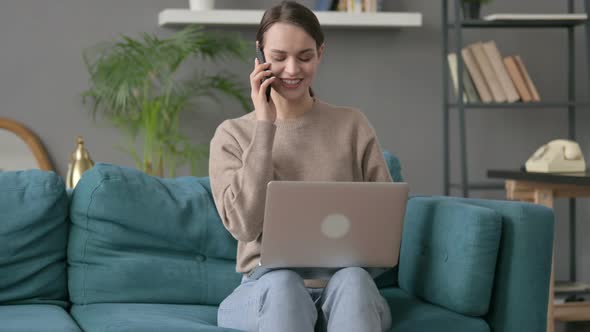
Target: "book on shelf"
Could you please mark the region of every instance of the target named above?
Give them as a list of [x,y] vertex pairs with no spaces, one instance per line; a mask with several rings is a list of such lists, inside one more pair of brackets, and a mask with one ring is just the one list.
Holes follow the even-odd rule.
[[365,12],[377,12],[377,1],[375,0],[363,0],[362,3],[362,11]]
[[[468,102],[474,103],[479,102],[479,98],[472,81],[466,69],[462,73],[464,90],[463,95],[463,102],[467,103]],[[449,53],[447,58],[449,66],[450,74],[453,84],[455,95],[459,94],[458,93],[458,61],[456,53]]]
[[[499,103],[508,102],[512,103],[517,101],[528,102],[532,101],[539,102],[540,98],[539,94],[520,56],[518,55],[504,56],[501,54],[495,41],[488,41],[486,42],[478,41],[464,47],[461,51],[466,70],[463,72],[468,72],[470,80],[464,80],[470,82],[477,96],[482,103],[489,103],[494,102]],[[451,71],[451,79],[456,79],[456,74]],[[468,87],[466,83],[466,91],[469,95]],[[449,65],[451,66],[451,59],[449,59]]]
[[487,85],[490,89],[494,102],[501,103],[506,102],[507,98],[505,93],[502,87],[495,71],[485,50],[482,42],[477,42],[467,46],[472,52],[477,63],[482,73]]
[[504,64],[509,75],[513,82],[516,89],[517,90],[521,100],[524,102],[528,102],[532,101],[532,96],[529,90],[526,82],[523,75],[521,73],[517,63],[513,56],[506,56],[503,60]]
[[347,11],[353,13],[360,13],[363,11],[362,4],[363,1],[361,0],[347,0]]
[[463,60],[465,67],[469,74],[474,85],[481,102],[486,103],[491,103],[493,100],[490,90],[484,78],[480,68],[476,62],[472,52],[467,46],[461,50]]
[[[376,12],[382,11],[383,0],[333,0],[330,6],[331,10],[336,10],[338,11],[351,13]],[[329,7],[325,3],[322,7],[323,8]],[[322,0],[318,0],[316,7],[318,3],[322,2]]]
[[483,48],[497,77],[499,84],[504,92],[507,102],[513,102],[518,101],[520,97],[509,75],[503,62],[502,57],[495,42],[493,41],[489,41],[484,43],[483,44]]

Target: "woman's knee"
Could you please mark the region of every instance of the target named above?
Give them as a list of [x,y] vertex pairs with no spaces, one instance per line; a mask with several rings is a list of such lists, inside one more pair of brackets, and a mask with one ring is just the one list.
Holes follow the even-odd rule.
[[329,281],[326,289],[327,293],[341,294],[347,297],[358,297],[368,299],[375,297],[379,295],[379,291],[374,281],[368,272],[362,268],[354,267],[350,267],[339,270],[335,273]]
[[289,270],[277,270],[268,273],[261,277],[259,282],[263,289],[261,291],[261,301],[260,314],[267,314],[276,315],[285,319],[285,315],[292,315],[296,312],[298,317],[293,317],[293,319],[301,319],[314,322],[317,318],[317,312],[313,301],[308,291],[305,287],[303,280],[297,273]]
[[305,287],[304,282],[300,275],[290,270],[276,270],[265,274],[265,275],[260,278],[261,284],[264,288],[265,297],[270,298],[276,297],[283,302],[289,301],[290,302],[298,302],[305,301],[309,298],[311,301],[309,293]]
[[376,287],[374,282],[372,278],[368,272],[364,269],[359,267],[349,267],[342,269],[338,270],[330,280],[336,283],[341,284],[353,285],[361,287]]

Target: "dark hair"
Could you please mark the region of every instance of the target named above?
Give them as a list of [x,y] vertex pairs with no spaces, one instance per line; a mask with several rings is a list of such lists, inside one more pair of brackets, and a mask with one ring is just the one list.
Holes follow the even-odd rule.
[[317,50],[324,42],[324,35],[321,29],[319,21],[313,12],[305,6],[295,1],[284,1],[279,4],[272,7],[266,10],[260,22],[258,31],[256,35],[256,39],[262,47],[264,43],[264,33],[274,24],[279,22],[292,24],[300,27],[315,40]]
[[[295,1],[284,1],[279,4],[267,9],[263,15],[256,35],[256,39],[259,43],[260,47],[264,48],[264,34],[274,23],[287,23],[295,25],[301,28],[315,40],[317,50],[324,44],[324,35],[319,22],[314,13],[307,7]],[[313,98],[314,94],[310,87],[310,93]]]

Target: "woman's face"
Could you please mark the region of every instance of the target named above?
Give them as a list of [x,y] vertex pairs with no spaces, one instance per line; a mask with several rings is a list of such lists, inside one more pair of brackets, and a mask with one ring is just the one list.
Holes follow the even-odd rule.
[[272,86],[282,97],[288,100],[299,100],[309,94],[309,88],[315,76],[323,51],[323,44],[318,51],[315,40],[301,28],[291,24],[283,23],[275,23],[264,33],[264,52],[266,61],[271,63],[270,69],[277,78]]

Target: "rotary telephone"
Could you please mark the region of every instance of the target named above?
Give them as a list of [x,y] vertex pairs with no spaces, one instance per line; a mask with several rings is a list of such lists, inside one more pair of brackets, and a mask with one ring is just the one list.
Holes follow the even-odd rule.
[[575,141],[560,139],[551,141],[537,149],[537,150],[528,160],[525,165],[526,171],[529,172],[555,173],[576,172],[586,172],[586,165],[580,146]]

